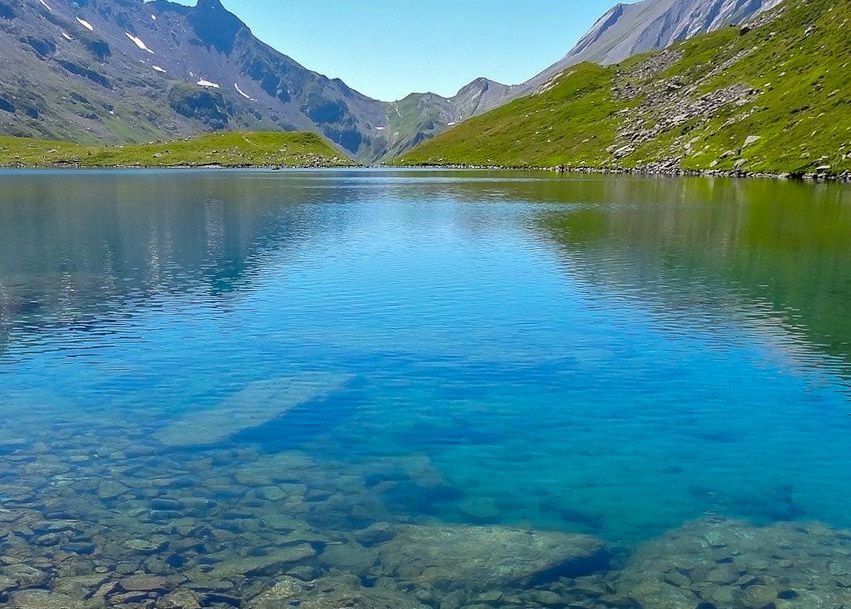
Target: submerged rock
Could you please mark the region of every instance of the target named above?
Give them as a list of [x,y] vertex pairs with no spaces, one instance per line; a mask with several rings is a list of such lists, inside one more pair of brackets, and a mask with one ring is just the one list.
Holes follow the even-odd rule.
[[8,576],[0,575],[0,596],[18,587],[18,582]]
[[303,582],[290,577],[281,578],[274,587],[256,597],[247,605],[247,609],[291,609],[295,607],[302,609],[334,609],[338,608],[355,609],[430,609],[430,607],[422,604],[415,598],[394,588],[376,586],[368,588],[363,586],[358,578],[353,576],[337,576],[324,578],[310,582]]
[[851,571],[851,532],[832,530],[820,526],[788,523],[758,528],[743,522],[709,519],[689,524],[639,548],[625,566],[616,586],[625,603],[633,603],[643,608],[664,609],[688,609],[703,608],[748,609],[837,608],[851,606],[851,589],[844,586],[844,572]]
[[126,592],[150,592],[165,589],[168,584],[168,580],[162,576],[144,575],[135,575],[118,581],[120,588]]
[[201,609],[202,607],[200,595],[190,590],[178,590],[158,600],[156,605],[157,609]]
[[445,589],[461,586],[471,589],[484,590],[497,588],[501,585],[535,585],[553,580],[559,577],[575,577],[606,569],[609,563],[609,550],[602,541],[592,536],[530,531],[504,527],[438,526],[422,526],[411,525],[398,527],[394,538],[379,547],[380,562],[389,575],[419,585],[424,584]]
[[156,433],[154,437],[163,444],[178,447],[200,446],[218,443],[241,431],[260,426],[281,416],[298,405],[322,398],[338,390],[351,378],[347,375],[315,372],[255,382],[211,409],[187,414]]
[[9,609],[84,609],[86,603],[63,594],[55,593],[44,590],[27,590],[13,594],[8,605]]
[[46,586],[50,578],[48,573],[25,564],[16,563],[7,566],[0,569],[0,576],[4,576],[13,580],[16,582],[16,587],[23,588],[33,588]]
[[356,532],[355,537],[359,543],[365,546],[370,547],[389,541],[395,536],[396,532],[394,528],[388,523],[375,523],[364,529]]
[[114,480],[106,480],[98,486],[97,493],[98,497],[103,500],[110,500],[121,496],[129,491],[128,487]]
[[310,544],[305,543],[297,545],[281,547],[272,550],[261,556],[250,556],[229,558],[220,563],[210,572],[210,576],[216,578],[225,578],[237,576],[251,577],[276,575],[284,570],[316,555],[316,551]]
[[156,538],[157,539],[132,539],[127,541],[123,544],[125,548],[141,554],[154,554],[162,551],[169,546],[168,540]]

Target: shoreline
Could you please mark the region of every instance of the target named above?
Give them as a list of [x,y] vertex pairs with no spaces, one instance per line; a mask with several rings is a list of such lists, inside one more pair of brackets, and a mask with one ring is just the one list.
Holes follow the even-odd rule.
[[338,165],[331,164],[267,165],[242,164],[238,165],[207,164],[201,165],[85,165],[60,163],[58,164],[34,165],[21,164],[7,165],[0,164],[0,170],[194,170],[220,169],[229,170],[251,169],[273,171],[323,169],[375,169],[384,170],[403,169],[468,170],[491,171],[522,171],[555,173],[560,175],[570,174],[625,175],[671,177],[719,177],[737,179],[769,179],[823,183],[832,182],[844,184],[851,183],[851,169],[839,174],[823,172],[795,173],[759,172],[691,169],[656,167],[631,168],[619,167],[565,167],[458,164],[380,165],[364,165],[360,164]]
[[420,164],[418,165],[400,165],[395,167],[408,169],[425,168],[457,170],[518,171],[540,171],[561,174],[637,175],[642,176],[685,177],[720,177],[741,179],[745,178],[824,182],[851,183],[851,169],[838,174],[825,172],[800,173],[760,172],[712,170],[653,167],[632,168],[616,167],[518,166],[459,164]]
[[129,169],[150,170],[154,169],[165,170],[212,169],[253,169],[273,171],[280,171],[290,169],[347,169],[364,167],[359,165],[329,165],[315,164],[293,165],[254,165],[250,164],[236,165],[207,164],[203,165],[95,165],[61,164],[35,165],[18,164],[20,165],[0,165],[0,170],[125,170]]

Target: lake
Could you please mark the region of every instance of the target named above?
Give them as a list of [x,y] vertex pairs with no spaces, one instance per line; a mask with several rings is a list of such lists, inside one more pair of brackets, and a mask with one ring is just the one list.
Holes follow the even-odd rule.
[[396,170],[258,171],[5,171],[0,179],[0,603],[19,609],[111,607],[293,609],[462,609],[554,607],[676,609],[841,607],[851,603],[851,186],[780,181]]

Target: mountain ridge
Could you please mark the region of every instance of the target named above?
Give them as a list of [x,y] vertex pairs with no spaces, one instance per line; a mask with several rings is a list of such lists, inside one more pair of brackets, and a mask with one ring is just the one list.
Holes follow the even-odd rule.
[[642,0],[632,4],[619,3],[606,12],[563,58],[520,86],[515,97],[533,92],[570,67],[586,61],[606,65],[618,63],[636,54],[665,48],[675,43],[731,25],[735,25],[779,4],[783,0]]
[[398,162],[407,165],[457,165],[576,168],[590,170],[632,170],[656,172],[704,171],[731,174],[768,173],[851,177],[851,93],[845,77],[851,57],[847,26],[851,0],[787,0],[740,28],[725,28],[678,43],[661,51],[636,56],[613,66],[579,63],[540,91],[474,118],[405,154]]
[[[401,100],[386,102],[368,98],[339,79],[326,78],[256,38],[248,26],[218,0],[198,0],[194,8],[164,0],[0,0],[0,133],[92,143],[131,144],[193,136],[200,133],[228,130],[312,131],[323,135],[344,153],[366,163],[392,158],[457,124],[541,88],[552,76],[546,71],[522,85],[506,85],[480,76],[448,98],[432,93],[414,93]],[[639,6],[688,2],[709,4],[745,2],[754,5],[777,0],[643,0]],[[580,42],[599,44],[607,32],[591,30]],[[601,18],[600,23],[637,5],[618,5]],[[565,67],[558,63],[549,70],[558,75]]]

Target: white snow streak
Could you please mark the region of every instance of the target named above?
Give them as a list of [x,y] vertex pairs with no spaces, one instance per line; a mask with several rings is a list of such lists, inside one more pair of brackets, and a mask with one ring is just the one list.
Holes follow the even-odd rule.
[[138,48],[147,52],[151,54],[155,53],[147,47],[143,41],[139,38],[129,33],[125,32],[125,34]]
[[156,71],[162,73],[166,73],[166,70],[159,66],[154,65],[153,68]]
[[241,89],[238,84],[235,83],[234,86],[236,90],[241,96],[250,101],[256,101],[256,99],[252,98]]
[[73,41],[73,39],[70,35],[63,31],[62,30],[61,35],[68,41]]
[[220,85],[203,79],[197,82],[197,85],[204,87],[212,88],[216,88],[216,89],[220,88]]
[[76,17],[76,20],[84,27],[90,31],[94,32],[94,28],[89,22],[78,17]]
[[39,0],[39,1],[48,11],[53,12],[53,9],[44,1],[46,0]]

